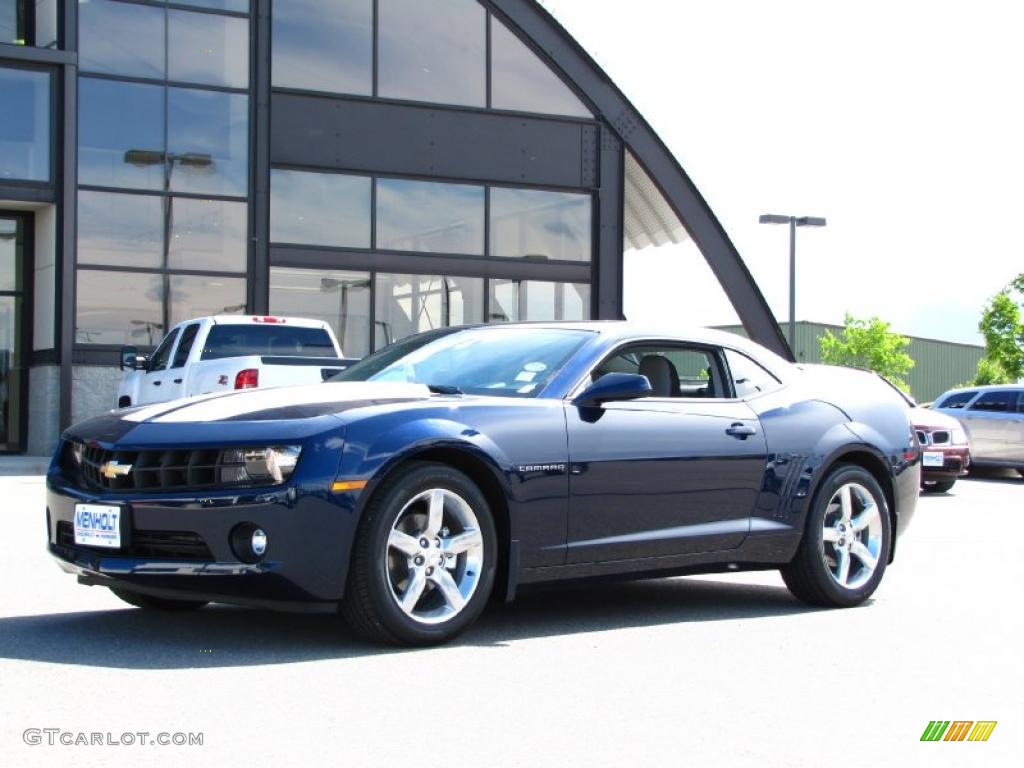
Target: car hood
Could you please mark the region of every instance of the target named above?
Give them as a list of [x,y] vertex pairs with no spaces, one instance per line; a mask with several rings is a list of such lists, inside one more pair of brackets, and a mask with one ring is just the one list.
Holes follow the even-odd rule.
[[64,434],[67,438],[109,445],[207,443],[253,439],[300,439],[342,426],[338,414],[355,409],[428,400],[432,395],[426,386],[418,384],[379,382],[338,382],[301,386],[246,390],[234,393],[205,395],[130,409],[117,410],[74,425]]
[[913,424],[916,428],[939,429],[944,429],[951,430],[956,427],[960,427],[960,423],[954,418],[945,414],[928,409],[916,407],[911,410],[911,419]]

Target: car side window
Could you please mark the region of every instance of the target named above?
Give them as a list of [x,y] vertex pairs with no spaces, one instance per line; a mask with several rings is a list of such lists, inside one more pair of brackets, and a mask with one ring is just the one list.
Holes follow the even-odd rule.
[[977,391],[967,391],[954,393],[948,396],[934,407],[940,408],[961,409],[965,407],[976,395]]
[[645,375],[651,384],[653,392],[652,397],[665,398],[721,398],[729,396],[719,373],[720,367],[714,353],[706,348],[673,345],[644,344],[629,346],[616,352],[600,364],[592,373],[592,380],[596,380],[605,374],[615,372]]
[[998,390],[984,393],[971,406],[969,410],[974,411],[997,412],[1015,412],[1016,408],[1017,392],[1006,390]]
[[181,338],[173,360],[172,368],[181,368],[186,364],[192,347],[199,329],[199,323],[193,323],[185,328],[181,334]]
[[750,398],[778,389],[782,385],[776,378],[759,364],[745,355],[730,349],[725,349],[725,356],[733,386],[736,396],[740,398]]
[[1024,414],[1024,390],[1022,390],[1017,392],[1017,410],[1016,408],[1018,414]]
[[151,356],[147,365],[147,371],[152,372],[161,371],[166,369],[169,355],[176,339],[178,335],[178,329],[173,329],[163,340]]

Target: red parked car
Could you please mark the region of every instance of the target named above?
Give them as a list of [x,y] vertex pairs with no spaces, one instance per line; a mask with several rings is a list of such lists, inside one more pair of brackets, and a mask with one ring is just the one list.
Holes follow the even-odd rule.
[[970,461],[970,449],[966,432],[957,420],[942,413],[920,407],[914,407],[911,411],[912,422],[922,449],[922,489],[927,492],[945,492],[951,489],[959,477],[966,475]]

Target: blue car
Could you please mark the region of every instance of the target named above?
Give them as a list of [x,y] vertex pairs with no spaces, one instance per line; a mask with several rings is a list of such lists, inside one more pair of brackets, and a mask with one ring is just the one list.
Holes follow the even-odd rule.
[[920,483],[920,452],[904,398],[874,374],[846,369],[798,366],[734,335],[705,330],[685,334],[612,322],[503,325],[438,330],[410,337],[374,353],[324,384],[209,395],[108,413],[66,430],[48,472],[47,522],[50,553],[83,584],[109,587],[119,598],[144,609],[195,609],[212,602],[343,614],[360,633],[380,641],[421,646],[446,641],[472,624],[490,599],[507,600],[528,585],[592,577],[652,577],[725,571],[779,569],[794,596],[816,606],[855,606],[873,594],[913,513]]

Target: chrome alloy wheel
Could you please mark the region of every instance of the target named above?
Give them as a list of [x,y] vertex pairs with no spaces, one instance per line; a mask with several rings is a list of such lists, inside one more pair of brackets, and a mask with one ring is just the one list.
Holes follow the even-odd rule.
[[484,544],[477,518],[471,506],[458,494],[444,488],[432,488],[419,493],[406,503],[397,516],[388,537],[387,552],[387,568],[390,591],[397,605],[408,616],[421,624],[438,624],[449,620],[460,612],[473,595],[480,581],[483,563]]
[[860,483],[850,482],[839,487],[829,501],[823,520],[822,552],[826,567],[837,585],[845,589],[856,590],[866,584],[876,570],[883,539],[883,527],[878,503],[870,491]]

